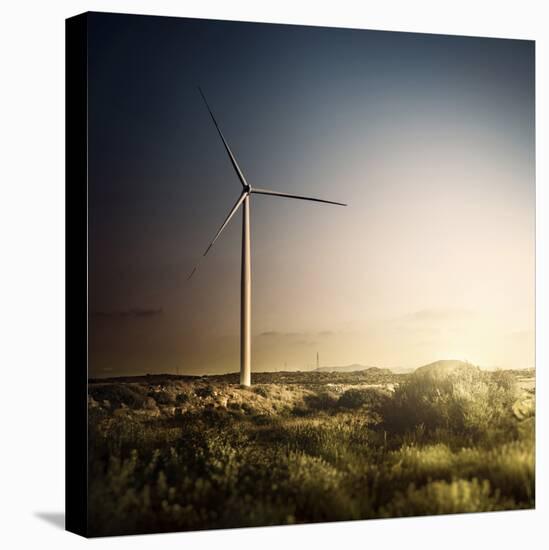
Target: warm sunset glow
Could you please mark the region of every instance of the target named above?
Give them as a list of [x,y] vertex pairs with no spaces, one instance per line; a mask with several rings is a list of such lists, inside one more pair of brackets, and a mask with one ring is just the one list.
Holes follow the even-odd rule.
[[[223,129],[252,186],[344,200],[347,208],[252,196],[253,371],[314,368],[317,350],[324,365],[364,364],[385,367],[416,367],[442,358],[464,359],[484,367],[533,367],[534,358],[534,68],[531,42],[352,31],[342,41],[340,31],[271,27],[249,48],[254,31],[245,25],[217,23],[218,33],[207,32],[203,22],[189,22],[186,34],[166,21],[154,55],[146,54],[149,29],[146,18],[130,25],[123,36],[106,26],[90,44],[90,70],[98,69],[90,83],[90,375],[154,372],[209,373],[239,370],[240,214],[234,218],[188,285],[185,279],[240,191],[238,183],[197,91],[196,82],[202,83]],[[137,309],[152,311],[150,315],[130,313]]]

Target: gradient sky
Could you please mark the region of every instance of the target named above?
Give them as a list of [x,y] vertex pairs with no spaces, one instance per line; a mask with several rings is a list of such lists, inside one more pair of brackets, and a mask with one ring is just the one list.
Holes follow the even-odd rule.
[[388,367],[414,367],[443,358],[465,359],[486,367],[528,367],[534,365],[535,168],[534,163],[534,42],[526,41],[120,15],[92,14],[89,20],[89,376],[168,372],[196,374],[239,370],[240,254],[241,214],[235,217],[189,283],[187,276],[242,190],[196,88],[200,84],[250,184],[350,203],[347,208],[256,195],[251,198],[253,307],[252,371],[313,368],[317,350],[323,365],[361,364]]

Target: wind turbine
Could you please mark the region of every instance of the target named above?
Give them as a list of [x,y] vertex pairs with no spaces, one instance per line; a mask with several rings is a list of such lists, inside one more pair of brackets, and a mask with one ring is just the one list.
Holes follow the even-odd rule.
[[[343,203],[325,200],[319,198],[297,195],[253,187],[247,181],[217,122],[200,86],[199,88],[200,93],[226,151],[230,161],[243,189],[237,200],[202,256],[205,257],[240,206],[243,206],[242,245],[241,276],[241,351],[240,374],[240,384],[244,386],[250,386],[251,382],[251,259],[250,236],[250,203],[251,195],[255,194],[304,200],[343,206],[347,205]],[[193,276],[200,264],[200,261],[192,270],[187,280]]]

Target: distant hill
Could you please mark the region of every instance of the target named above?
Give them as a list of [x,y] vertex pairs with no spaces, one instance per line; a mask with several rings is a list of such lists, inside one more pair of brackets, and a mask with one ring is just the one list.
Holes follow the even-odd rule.
[[480,368],[476,366],[461,360],[440,360],[418,368],[413,373],[414,375],[425,376],[432,378],[445,378],[452,375],[473,370],[477,372]]
[[315,372],[341,372],[346,373],[359,371],[363,372],[365,371],[370,374],[392,374],[392,371],[390,369],[382,368],[371,366],[366,366],[358,364],[353,364],[345,366],[333,366],[319,367],[315,369]]

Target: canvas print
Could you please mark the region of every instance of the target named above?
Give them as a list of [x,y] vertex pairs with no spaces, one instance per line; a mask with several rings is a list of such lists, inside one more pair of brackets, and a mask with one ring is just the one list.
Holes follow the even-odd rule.
[[67,183],[87,190],[87,216],[86,535],[99,536],[529,509],[535,506],[535,284],[534,42],[520,40],[93,13],[84,15],[86,74],[86,180]]

